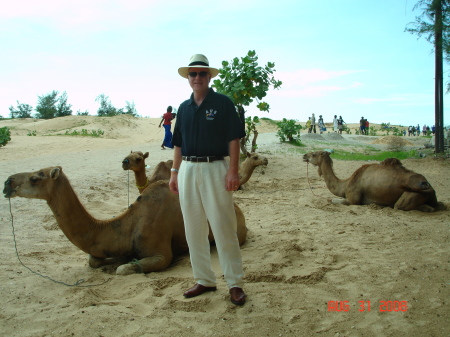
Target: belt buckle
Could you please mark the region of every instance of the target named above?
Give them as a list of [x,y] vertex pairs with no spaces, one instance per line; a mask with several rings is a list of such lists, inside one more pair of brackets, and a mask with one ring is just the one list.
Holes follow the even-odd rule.
[[191,156],[189,157],[191,162],[198,162],[197,156]]

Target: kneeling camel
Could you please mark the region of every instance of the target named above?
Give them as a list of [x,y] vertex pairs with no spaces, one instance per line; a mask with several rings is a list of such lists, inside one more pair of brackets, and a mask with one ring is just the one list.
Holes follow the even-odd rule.
[[342,180],[337,177],[333,170],[333,163],[329,152],[323,151],[318,151],[305,154],[303,160],[318,167],[318,172],[319,176],[323,175],[328,189],[335,195],[344,199],[333,199],[332,202],[347,205],[361,205],[376,204],[382,206],[389,206],[403,211],[416,210],[430,212],[447,208],[437,200],[435,191],[424,176],[404,168],[400,161],[395,158],[388,158],[378,164],[370,164],[364,165],[355,171],[350,178]]
[[[168,181],[158,181],[148,186],[132,205],[125,211],[112,219],[104,220],[99,220],[90,215],[80,201],[60,166],[41,169],[40,171],[14,174],[6,180],[3,192],[6,198],[20,197],[46,200],[54,215],[59,226],[69,240],[80,249],[89,254],[89,265],[94,268],[123,261],[128,262],[136,258],[133,262],[120,265],[116,270],[116,274],[125,275],[133,273],[159,271],[169,266],[174,256],[189,251],[185,236],[184,225],[178,197],[169,190]],[[245,243],[247,230],[245,226],[245,219],[241,210],[235,205],[237,220],[237,238],[240,244]]]

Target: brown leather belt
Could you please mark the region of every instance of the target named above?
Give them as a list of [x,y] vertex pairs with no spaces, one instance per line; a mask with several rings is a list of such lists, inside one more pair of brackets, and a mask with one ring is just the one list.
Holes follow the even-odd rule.
[[182,159],[186,161],[197,162],[211,162],[219,160],[224,160],[224,157],[222,156],[203,156],[199,157],[195,156],[182,156]]

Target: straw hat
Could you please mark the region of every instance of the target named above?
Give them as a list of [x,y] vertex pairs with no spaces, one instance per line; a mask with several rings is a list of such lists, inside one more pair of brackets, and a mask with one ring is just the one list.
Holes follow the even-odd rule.
[[181,67],[178,69],[178,73],[184,78],[188,78],[188,73],[190,68],[208,68],[212,78],[218,75],[219,71],[218,69],[211,67],[209,67],[209,62],[206,56],[205,56],[201,54],[195,54],[190,58],[189,65],[185,67]]

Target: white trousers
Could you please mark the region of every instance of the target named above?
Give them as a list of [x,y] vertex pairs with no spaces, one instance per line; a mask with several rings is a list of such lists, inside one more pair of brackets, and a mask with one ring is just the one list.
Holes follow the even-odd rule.
[[201,163],[182,161],[178,176],[178,186],[181,208],[183,215],[186,235],[195,282],[208,287],[216,286],[216,277],[211,265],[210,246],[208,239],[209,230],[207,220],[209,221],[215,241],[221,267],[226,281],[229,288],[236,287],[243,288],[243,273],[242,262],[239,244],[236,232],[237,223],[232,192],[225,189],[225,178],[228,168],[228,163],[224,160],[207,163]]

